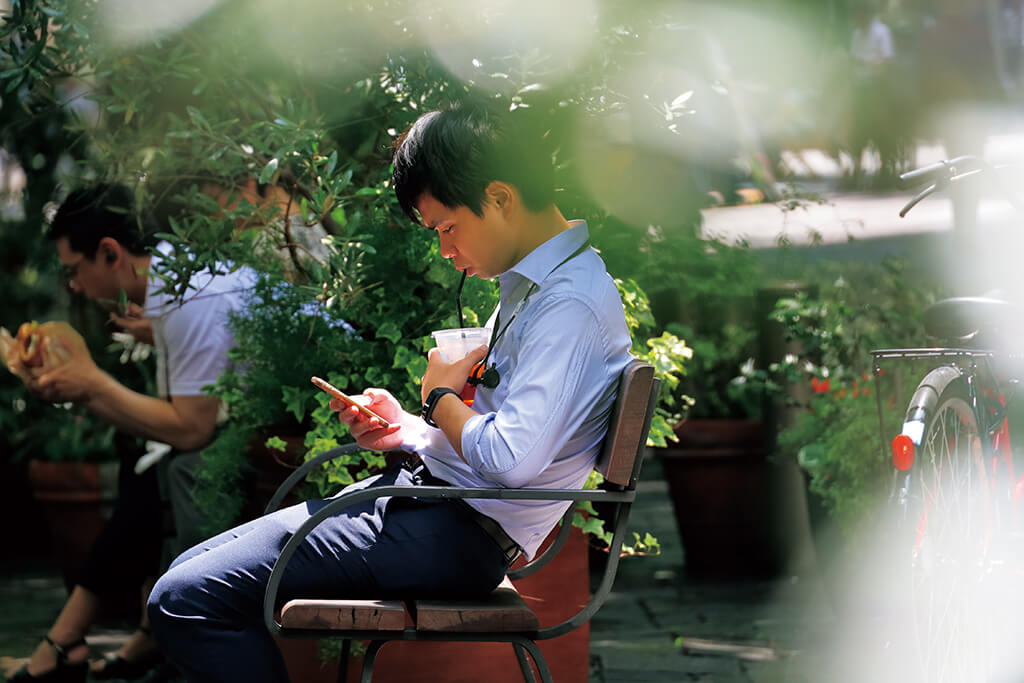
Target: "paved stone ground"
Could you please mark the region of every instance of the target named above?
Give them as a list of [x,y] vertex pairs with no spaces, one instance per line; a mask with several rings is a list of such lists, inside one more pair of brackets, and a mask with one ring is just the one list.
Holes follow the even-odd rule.
[[706,581],[686,577],[685,560],[667,488],[656,459],[646,461],[630,524],[632,530],[649,531],[659,538],[662,549],[661,556],[624,559],[609,600],[591,621],[591,683],[664,682],[766,683],[786,681],[821,680],[800,677],[807,657],[802,654],[813,634],[822,631],[833,619],[816,577],[786,577],[775,580]]

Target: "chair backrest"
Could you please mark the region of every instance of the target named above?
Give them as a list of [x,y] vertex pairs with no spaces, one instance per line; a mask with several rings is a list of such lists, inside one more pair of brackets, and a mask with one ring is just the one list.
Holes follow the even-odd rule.
[[654,376],[654,368],[646,362],[634,359],[627,365],[621,376],[618,394],[612,413],[608,431],[596,467],[606,480],[624,487],[634,487],[639,463],[639,456],[645,443],[656,403],[658,383]]

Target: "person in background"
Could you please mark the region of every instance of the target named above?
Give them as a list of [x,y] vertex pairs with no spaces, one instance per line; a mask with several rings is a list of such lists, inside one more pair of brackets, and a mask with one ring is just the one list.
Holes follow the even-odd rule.
[[[113,514],[93,547],[81,581],[73,589],[60,614],[25,666],[9,677],[8,681],[78,682],[90,675],[89,648],[84,638],[101,613],[105,600],[129,586],[140,587],[145,598],[159,569],[164,534],[160,484],[167,486],[179,542],[187,546],[199,539],[198,521],[190,503],[191,473],[198,461],[198,452],[212,440],[218,420],[219,399],[205,394],[202,388],[213,383],[230,364],[228,352],[233,343],[227,316],[242,306],[246,290],[251,286],[252,272],[244,268],[225,275],[196,274],[183,301],[161,291],[163,284],[158,267],[172,247],[155,239],[156,226],[149,212],[136,206],[134,194],[127,187],[102,184],[72,192],[58,209],[49,231],[71,287],[111,312],[112,319],[137,339],[152,343],[156,348],[158,397],[134,392],[97,367],[85,346],[63,344],[62,354],[68,361],[32,377],[27,386],[44,401],[81,403],[99,417],[128,434],[170,446],[175,452],[159,461],[161,483],[157,479],[157,467],[139,467],[144,460],[123,462],[119,476],[119,498]],[[116,654],[91,665],[93,679],[140,678],[161,660],[144,613],[139,628]],[[47,342],[62,344],[58,337]]]
[[852,9],[853,28],[850,43],[850,54],[852,62],[852,98],[851,153],[853,157],[855,182],[860,182],[863,172],[863,154],[872,144],[879,155],[879,167],[875,182],[882,184],[893,180],[897,173],[899,136],[901,129],[890,117],[895,110],[895,94],[891,86],[891,63],[894,57],[894,44],[891,30],[867,5],[857,3]]

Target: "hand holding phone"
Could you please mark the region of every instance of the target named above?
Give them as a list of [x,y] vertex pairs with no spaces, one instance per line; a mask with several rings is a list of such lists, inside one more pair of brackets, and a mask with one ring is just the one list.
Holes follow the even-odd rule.
[[390,427],[390,423],[378,414],[359,403],[326,381],[314,375],[311,379],[312,383],[325,392],[351,406],[355,406],[362,414],[369,418],[378,420],[384,428]]

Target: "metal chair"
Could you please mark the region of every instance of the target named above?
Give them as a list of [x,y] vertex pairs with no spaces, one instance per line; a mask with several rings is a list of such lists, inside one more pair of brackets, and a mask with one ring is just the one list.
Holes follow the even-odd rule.
[[[526,653],[532,657],[542,681],[551,682],[551,674],[536,641],[557,637],[582,625],[598,611],[610,592],[616,574],[630,510],[636,495],[637,480],[659,386],[652,365],[634,359],[622,374],[608,432],[595,468],[606,478],[604,490],[476,488],[429,486],[406,487],[392,486],[366,489],[339,496],[303,523],[283,549],[273,569],[265,593],[264,622],[272,634],[287,637],[341,637],[346,639],[344,657],[351,639],[370,641],[364,659],[361,681],[371,682],[375,658],[384,643],[394,640],[482,642],[506,642],[513,645],[525,681],[536,681]],[[572,617],[544,628],[511,582],[541,569],[559,552],[568,537],[575,505],[570,507],[563,518],[558,535],[548,548],[525,566],[509,572],[504,582],[485,598],[471,600],[365,600],[292,599],[277,610],[277,592],[288,562],[308,533],[322,521],[350,504],[381,496],[535,500],[600,501],[605,503],[613,530],[607,563],[598,585],[589,602]],[[291,488],[321,463],[354,450],[351,445],[334,449],[304,464],[287,478],[267,506],[267,513],[276,509]],[[346,667],[341,667],[338,680],[344,680]]]

